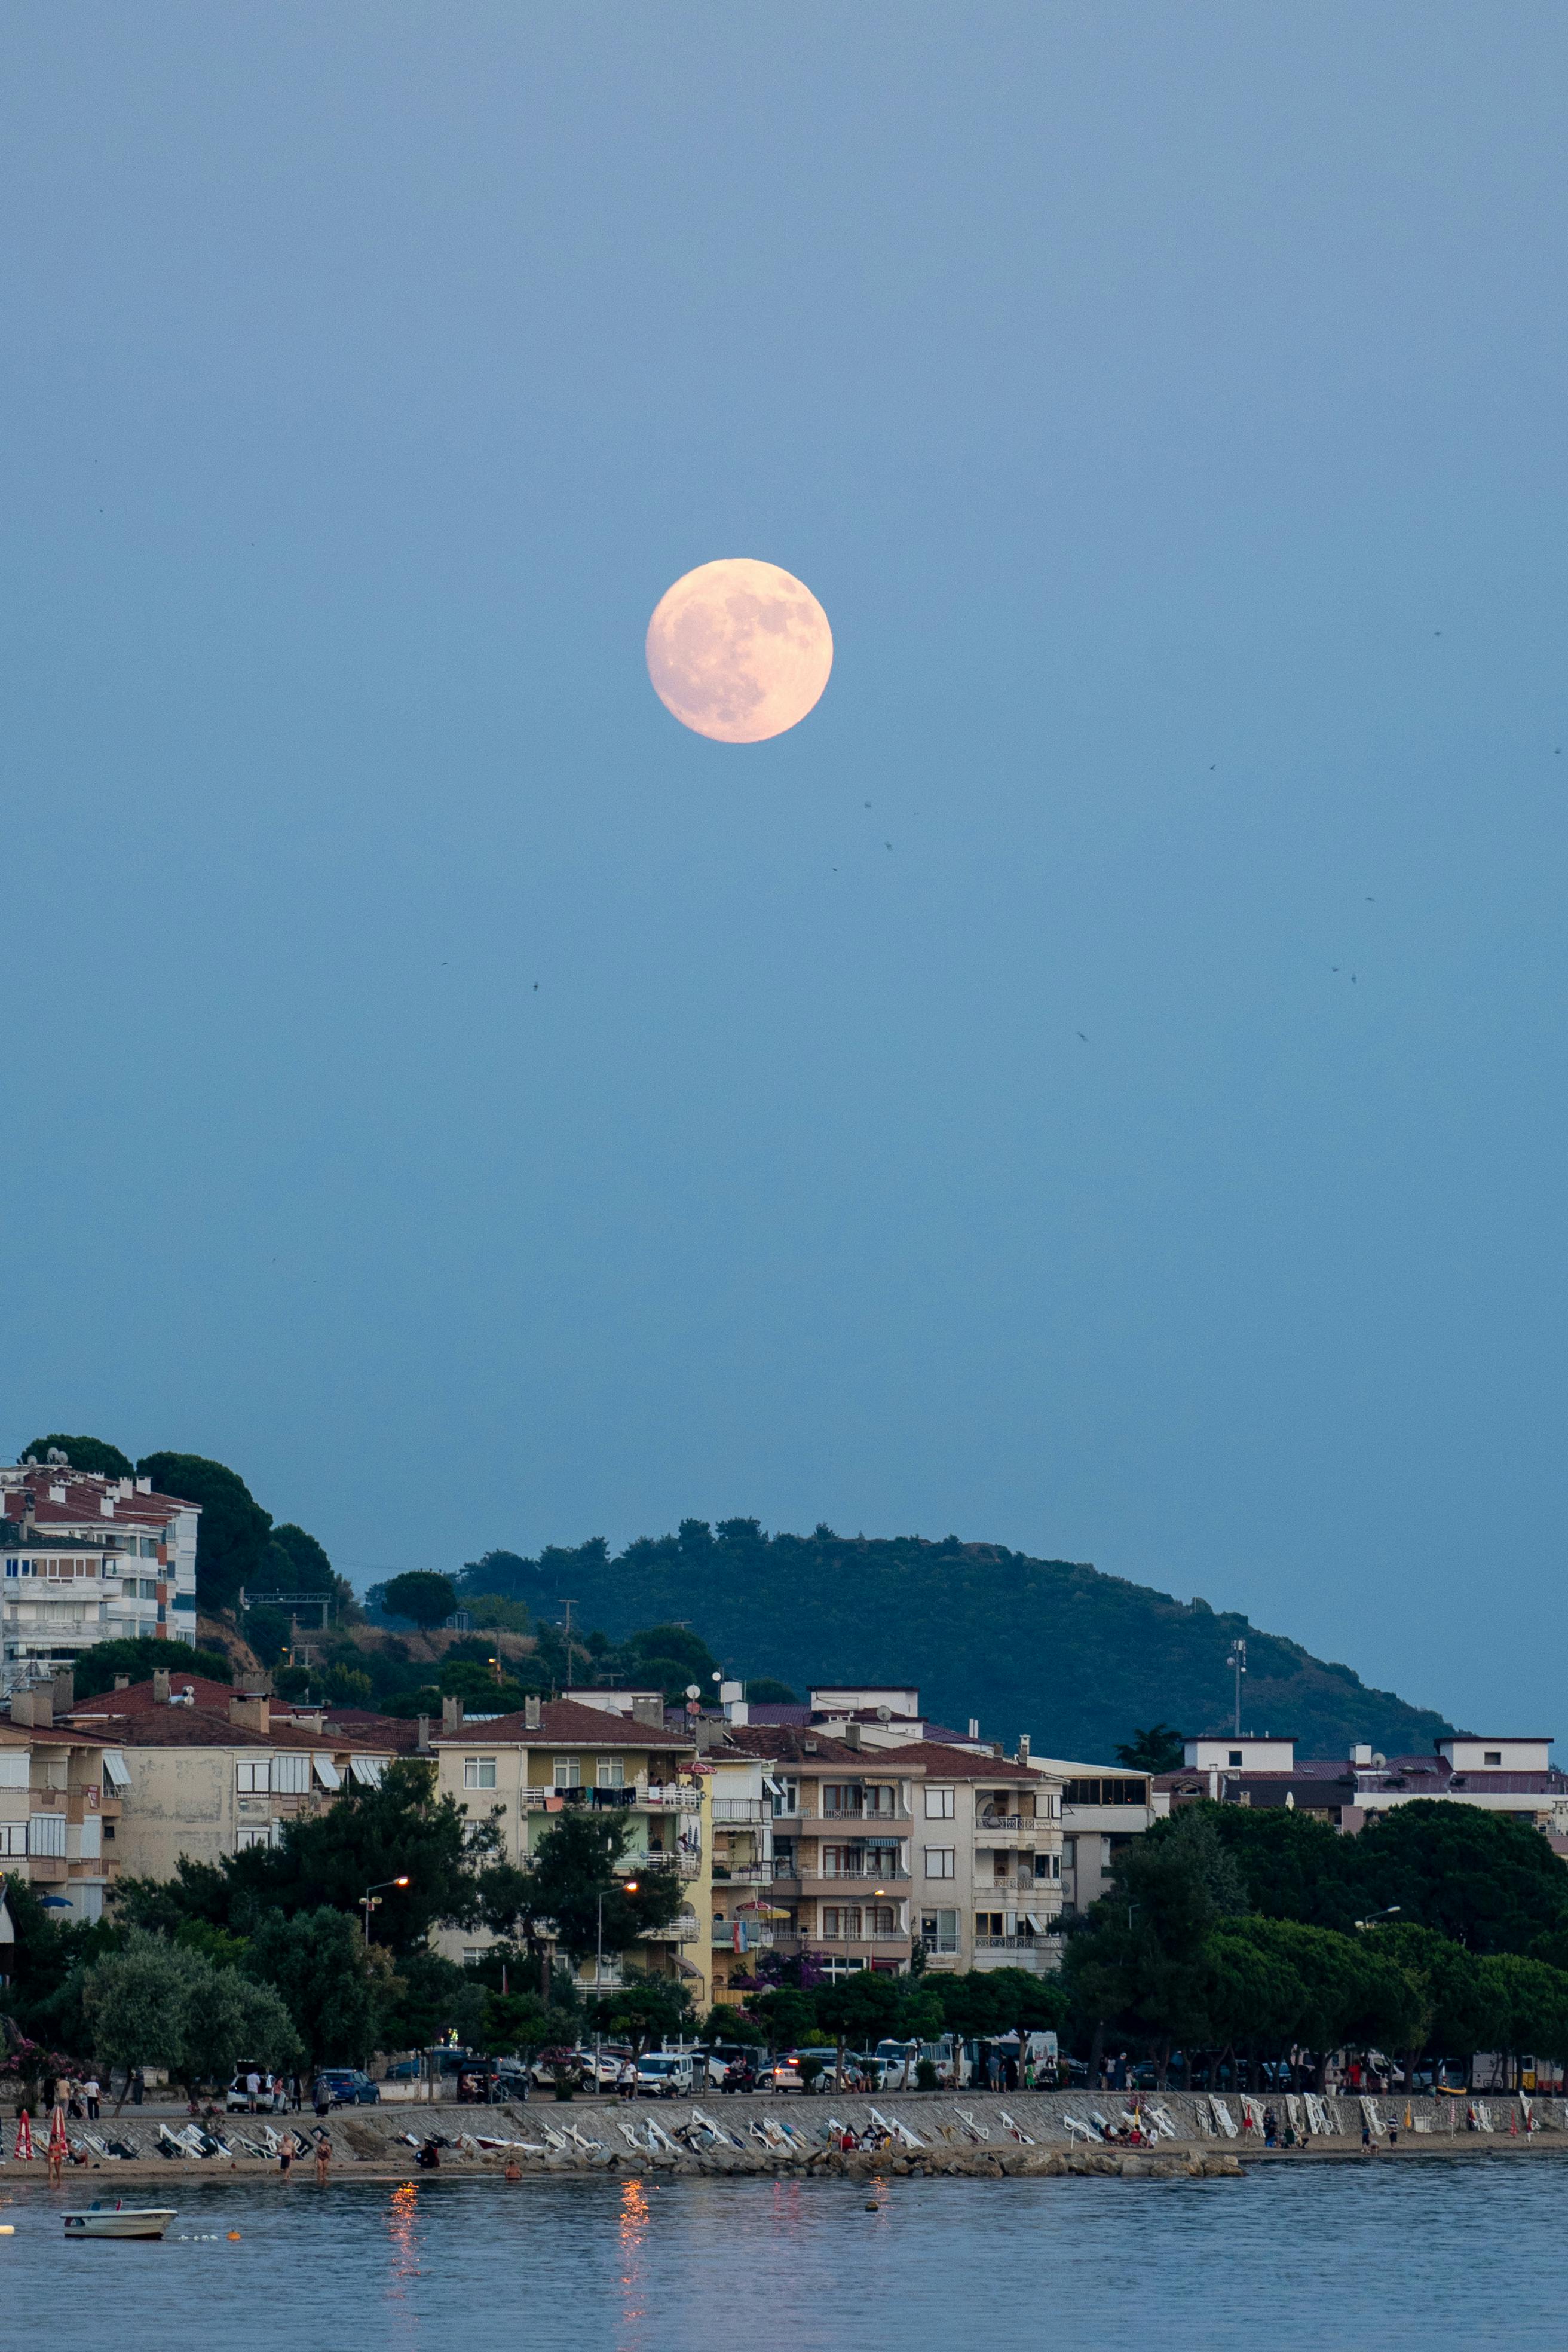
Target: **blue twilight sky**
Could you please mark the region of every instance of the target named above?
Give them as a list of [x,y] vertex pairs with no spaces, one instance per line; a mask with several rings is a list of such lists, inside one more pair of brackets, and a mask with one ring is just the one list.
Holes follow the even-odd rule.
[[[5,443],[5,1452],[49,1426],[217,1455],[359,1574],[744,1512],[774,1526],[991,1538],[1228,1605],[1482,1728],[1561,1729],[1566,880],[1564,10],[1552,4],[864,5],[73,5],[16,0],[0,26]],[[798,572],[830,614],[837,666],[817,712],[771,746],[725,749],[679,730],[648,689],[641,638],[658,595],[693,564],[735,552]]]

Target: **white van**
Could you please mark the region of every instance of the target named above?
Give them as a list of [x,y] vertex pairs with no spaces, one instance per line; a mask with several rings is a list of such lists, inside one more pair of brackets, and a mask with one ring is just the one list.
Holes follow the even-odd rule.
[[638,2095],[663,2097],[685,2097],[692,2095],[697,2086],[696,2066],[691,2053],[655,2053],[644,2055],[637,2063],[637,2084]]

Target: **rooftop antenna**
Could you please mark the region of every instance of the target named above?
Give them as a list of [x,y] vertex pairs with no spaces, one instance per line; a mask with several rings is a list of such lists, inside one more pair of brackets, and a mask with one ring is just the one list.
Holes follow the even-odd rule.
[[1234,1640],[1226,1664],[1235,1673],[1235,1703],[1234,1735],[1238,1740],[1242,1735],[1241,1685],[1247,1671],[1247,1645],[1244,1637]]

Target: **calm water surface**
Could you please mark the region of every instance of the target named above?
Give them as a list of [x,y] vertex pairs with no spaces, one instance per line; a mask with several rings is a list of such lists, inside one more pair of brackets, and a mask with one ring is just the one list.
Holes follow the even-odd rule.
[[440,2181],[405,2185],[159,2183],[182,2215],[163,2245],[67,2244],[47,2191],[0,2176],[0,2203],[16,2235],[0,2241],[0,2304],[51,2352],[251,2351],[261,2342],[316,2352],[368,2343],[377,2352],[654,2352],[654,2347],[759,2344],[794,2352],[910,2352],[910,2347],[1053,2343],[1084,2352],[1152,2341],[1164,2352],[1374,2345],[1383,2352],[1445,2344],[1568,2348],[1568,2268],[1563,2250],[1568,2163],[1498,2159],[1265,2168],[1244,2181],[893,2182],[876,2215],[866,2211],[866,2191],[840,2182]]

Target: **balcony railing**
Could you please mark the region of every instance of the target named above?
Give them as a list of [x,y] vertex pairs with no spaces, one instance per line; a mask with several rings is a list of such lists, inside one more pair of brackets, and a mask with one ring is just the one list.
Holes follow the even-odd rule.
[[975,1823],[975,1838],[983,1843],[986,1834],[994,1832],[1013,1833],[1027,1832],[1034,1835],[1043,1825],[1033,1815],[1000,1814],[976,1815]]
[[816,1863],[798,1858],[782,1869],[775,1859],[772,1871],[773,1877],[795,1883],[833,1884],[887,1885],[910,1882],[910,1874],[908,1869],[900,1867],[879,1869],[865,1864],[829,1869]]
[[775,1874],[772,1863],[756,1863],[744,1864],[731,1864],[725,1872],[715,1869],[715,1885],[755,1885],[771,1884]]
[[1022,1892],[1039,1895],[1043,1900],[1055,1891],[1056,1881],[1037,1881],[1030,1871],[1015,1874],[1004,1874],[976,1885],[979,1895],[990,1892]]
[[879,1824],[910,1821],[913,1817],[907,1807],[900,1805],[889,1810],[851,1807],[841,1809],[824,1806],[819,1816],[824,1822],[834,1823],[851,1822]]
[[1015,1934],[1011,1936],[976,1935],[973,1940],[975,1949],[1039,1950],[1044,1948],[1046,1938],[1042,1936]]
[[688,1942],[699,1938],[701,1932],[700,1924],[694,1914],[683,1914],[666,1925],[639,1931],[640,1940]]
[[714,1797],[711,1808],[711,1818],[716,1826],[730,1823],[760,1823],[772,1817],[772,1808],[766,1800]]

